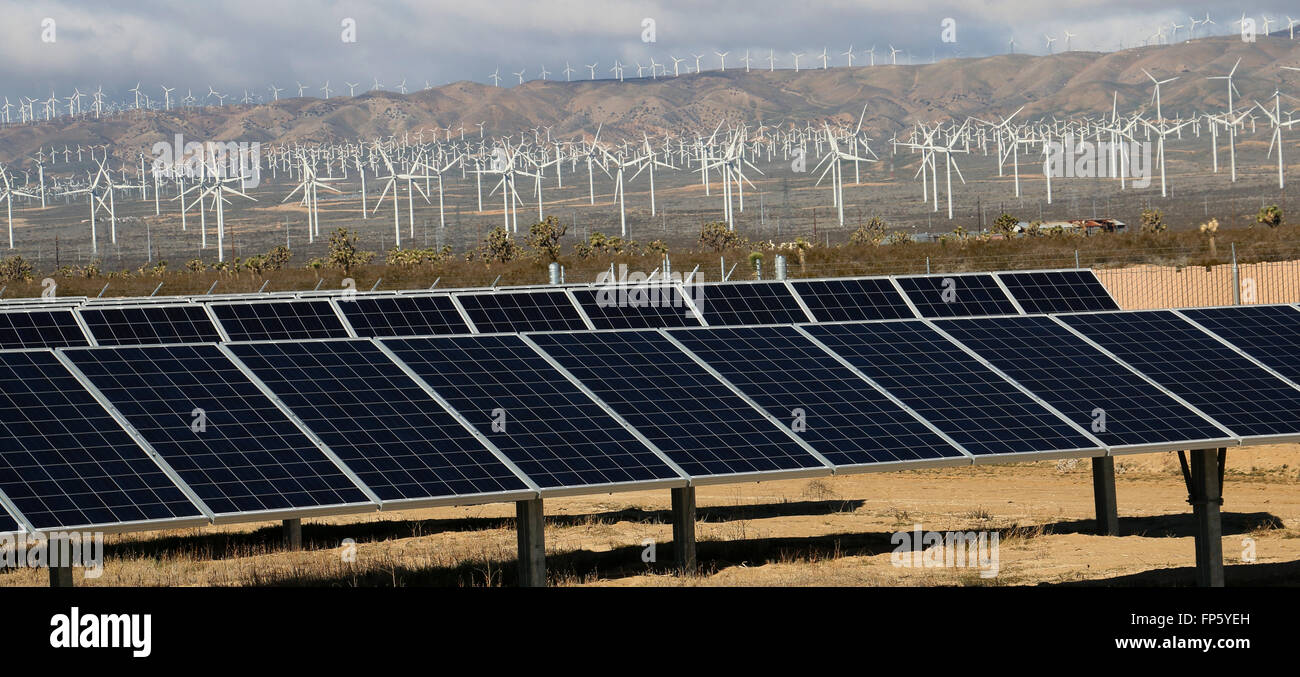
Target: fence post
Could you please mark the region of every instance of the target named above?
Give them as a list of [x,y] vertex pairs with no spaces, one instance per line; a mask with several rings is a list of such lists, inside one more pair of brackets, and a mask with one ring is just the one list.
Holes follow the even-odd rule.
[[1235,243],[1231,243],[1232,259],[1233,305],[1241,305],[1240,284],[1239,270],[1235,248]]

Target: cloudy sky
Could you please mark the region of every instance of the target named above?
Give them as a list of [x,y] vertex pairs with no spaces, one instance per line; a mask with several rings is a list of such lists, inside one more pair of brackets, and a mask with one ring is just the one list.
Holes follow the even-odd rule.
[[[205,95],[209,86],[238,97],[246,88],[269,98],[267,87],[273,83],[294,93],[299,80],[316,96],[327,79],[336,92],[346,93],[345,82],[363,83],[358,92],[377,79],[389,90],[405,79],[409,90],[466,79],[484,82],[498,68],[506,85],[519,81],[512,73],[524,69],[526,79],[537,78],[543,64],[559,80],[567,61],[577,78],[590,76],[584,64],[598,63],[597,77],[609,77],[614,60],[648,65],[651,58],[672,68],[671,56],[688,59],[682,66],[693,65],[696,53],[707,70],[719,67],[718,51],[728,51],[727,67],[738,65],[747,48],[756,68],[775,49],[778,67],[791,67],[791,52],[803,52],[801,67],[818,64],[825,45],[835,65],[844,65],[850,44],[865,64],[865,50],[875,45],[877,63],[887,62],[890,43],[918,63],[951,56],[972,57],[1006,52],[1013,36],[1019,52],[1047,53],[1045,34],[1056,36],[1055,51],[1064,48],[1066,30],[1074,34],[1070,48],[1106,51],[1138,45],[1162,28],[1186,38],[1191,16],[1211,16],[1216,34],[1239,30],[1233,23],[1244,11],[1262,26],[1264,15],[1274,19],[1273,32],[1286,28],[1285,6],[1300,20],[1300,8],[1276,1],[1254,6],[1217,2],[1192,5],[1141,0],[827,0],[456,0],[381,0],[366,2],[315,0],[142,0],[107,2],[102,0],[0,1],[0,96],[41,96],[102,85],[107,94],[122,101],[136,82],[157,99],[160,84]],[[944,19],[955,21],[956,43],[942,42]],[[653,20],[653,42],[646,42],[645,20]],[[355,43],[343,38],[354,25]]]

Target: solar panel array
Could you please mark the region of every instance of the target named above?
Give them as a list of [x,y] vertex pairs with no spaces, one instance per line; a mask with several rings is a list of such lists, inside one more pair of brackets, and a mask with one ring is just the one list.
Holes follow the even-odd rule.
[[782,420],[836,466],[849,466],[927,460],[967,458],[962,452],[900,406],[793,327],[749,327],[670,332],[673,336],[776,418]]
[[768,324],[783,324],[807,322],[809,318],[788,286],[782,282],[755,282],[734,284],[714,283],[699,285],[704,289],[697,303],[707,323],[712,326]]
[[383,501],[413,500],[526,491],[527,485],[412,379],[373,342],[360,340],[234,344],[230,350],[246,365]]
[[922,317],[931,318],[1020,314],[1017,308],[992,274],[962,274],[954,275],[909,276],[897,278],[898,283]]
[[726,387],[660,333],[647,331],[541,334],[531,337],[534,341],[692,477],[760,473],[824,467],[819,460],[782,429],[772,425],[761,412]]
[[577,308],[563,291],[549,290],[537,292],[514,292],[463,294],[456,297],[479,333],[578,330],[587,328]]
[[245,303],[215,303],[210,306],[231,341],[298,340],[348,337],[349,333],[329,300],[298,300]]
[[68,308],[53,310],[35,310],[0,312],[0,349],[11,349],[78,346],[90,345],[84,332],[78,324],[73,310]]
[[1269,367],[1295,382],[1300,382],[1300,310],[1293,306],[1276,305],[1272,306],[1247,306],[1182,310],[1178,312],[1230,342]]
[[1060,270],[1056,271],[1003,272],[996,275],[1027,314],[1119,310],[1118,305],[1091,270]]
[[205,344],[153,347],[73,349],[65,353],[73,363],[216,514],[302,509],[370,502],[363,492],[217,347]]
[[[702,326],[686,293],[678,285],[652,285],[612,286],[600,290],[581,288],[570,290],[595,329],[633,329]],[[688,290],[701,290],[701,286],[689,286]]]
[[207,342],[217,342],[221,340],[220,334],[202,304],[171,306],[140,306],[109,308],[86,308],[80,311],[81,316],[88,326],[98,345],[136,345]]
[[0,381],[6,385],[0,393],[0,489],[36,529],[76,528],[128,523],[157,523],[182,517],[201,517],[201,513],[153,460],[148,457],[52,352],[0,352]]
[[[31,349],[1,351],[0,444],[0,531],[88,526],[125,530],[458,503],[919,466],[1219,446],[1247,441],[1300,439],[1300,388],[1285,379],[1300,375],[1300,311],[1288,306],[1023,316],[1018,309],[1105,307],[1091,274],[1018,278],[1001,272],[1009,297],[993,274],[909,278],[716,285],[697,298],[696,287],[673,285],[669,303],[611,303],[594,289],[303,298],[253,302],[225,299],[209,304],[221,325],[214,325],[201,304],[151,303],[127,309],[111,304],[0,313],[35,317],[0,320],[0,339]],[[136,345],[88,347],[83,325],[101,342]],[[710,327],[688,312],[697,300]],[[914,320],[912,311],[951,319]]]
[[795,280],[790,283],[817,320],[822,322],[897,319],[914,317],[913,313],[890,279],[883,278],[847,278],[822,280]]
[[468,325],[449,295],[403,295],[399,296],[380,296],[340,299],[338,305],[358,336],[373,337],[460,334],[471,333]]
[[530,478],[543,488],[586,486],[675,479],[680,476],[649,447],[539,355],[519,336],[494,335],[469,337],[393,339],[384,342],[395,354],[477,428]]
[[990,369],[958,348],[936,331],[918,320],[859,324],[817,325],[808,328],[809,333],[849,360],[855,366],[976,456],[1010,454],[1055,453],[1095,450],[1101,447]]
[[1201,446],[1226,445],[1229,436],[1196,413],[1048,317],[1032,316],[979,319],[941,320],[935,324],[1051,405],[1081,427],[1086,428],[1107,445],[1146,445],[1171,442],[1217,440]]
[[1300,389],[1287,383],[1170,311],[1133,311],[1059,316],[1063,321],[1241,436],[1287,436],[1300,432]]

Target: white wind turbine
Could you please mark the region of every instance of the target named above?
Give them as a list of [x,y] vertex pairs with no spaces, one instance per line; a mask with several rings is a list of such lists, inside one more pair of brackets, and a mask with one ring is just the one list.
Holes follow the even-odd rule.
[[[839,225],[844,225],[844,208],[842,162],[848,160],[856,162],[876,162],[872,159],[861,157],[841,150],[832,131],[824,121],[823,126],[830,151],[821,162],[829,164],[818,177],[818,185],[827,173],[831,173],[834,204],[837,208]],[[859,130],[861,125],[860,119]]]
[[493,71],[488,77],[493,81],[494,86],[500,87],[500,83],[499,68]]
[[1072,37],[1077,37],[1076,35],[1067,30],[1063,32],[1065,36],[1064,51],[1068,52],[1070,51],[1071,41]]
[[897,65],[897,60],[896,55],[902,51],[902,50],[894,48],[891,43],[889,47],[891,54],[891,65]]
[[300,155],[301,180],[289,194],[282,200],[282,204],[294,196],[300,189],[303,193],[302,202],[307,207],[308,227],[308,242],[312,243],[319,233],[318,197],[317,190],[322,188],[337,194],[341,192],[327,183],[333,179],[318,179],[314,170],[305,155]]
[[1045,35],[1046,43],[1046,47],[1049,54],[1053,53],[1052,45],[1056,40],[1056,38],[1050,35]]
[[720,59],[720,70],[725,71],[725,58],[730,52],[717,52],[715,49],[715,53]]
[[[1233,94],[1240,95],[1232,81],[1234,75],[1241,61],[1240,57],[1226,76],[1213,76],[1206,79],[1226,79],[1227,85],[1228,108],[1226,114],[1226,118],[1230,123],[1234,111]],[[1235,145],[1236,123],[1228,124],[1228,129],[1230,149],[1231,181],[1236,182],[1235,157]],[[1211,130],[1215,145],[1214,159],[1217,173],[1217,128],[1211,120]]]
[[36,196],[16,190],[12,187],[9,175],[5,167],[0,164],[0,181],[4,181],[0,189],[0,200],[4,201],[7,207],[9,248],[14,249],[14,240],[12,216],[13,207],[12,202],[14,196],[20,196],[35,199]]
[[853,51],[853,47],[854,46],[850,45],[847,51],[840,54],[847,57],[847,66],[852,68],[854,55]]
[[794,64],[794,69],[797,74],[799,71],[799,59],[805,54],[790,52],[793,58]]
[[595,80],[595,70],[598,64],[598,62],[586,65],[589,70],[590,76],[590,80]]
[[345,80],[345,85],[349,88],[349,97],[355,97],[355,89],[360,83],[346,82]]

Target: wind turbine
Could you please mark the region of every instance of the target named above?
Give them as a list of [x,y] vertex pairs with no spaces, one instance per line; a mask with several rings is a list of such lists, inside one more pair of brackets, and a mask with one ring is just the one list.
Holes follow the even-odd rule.
[[13,189],[8,172],[1,164],[0,166],[0,181],[3,181],[3,186],[0,186],[0,200],[6,202],[8,218],[8,228],[9,248],[14,249],[14,241],[12,217],[13,208],[12,203],[14,196],[20,196],[35,199],[36,196]]
[[300,189],[303,193],[302,202],[307,207],[308,225],[308,243],[314,242],[315,237],[319,236],[319,225],[317,189],[321,188],[337,194],[339,191],[326,183],[332,179],[318,179],[314,170],[304,154],[300,154],[301,175],[302,179],[288,195],[282,200],[282,204],[294,196]]
[[715,49],[715,53],[720,59],[720,70],[725,71],[725,58],[730,52],[717,52]]
[[854,55],[853,51],[853,47],[854,46],[850,45],[847,51],[840,54],[847,57],[847,66],[852,68]]
[[491,73],[488,77],[493,81],[494,86],[500,87],[500,83],[499,68]]
[[1063,32],[1065,36],[1064,51],[1070,51],[1071,39],[1076,36],[1076,35],[1067,30]]
[[897,65],[896,55],[903,50],[893,48],[892,44],[889,46],[891,54],[891,61],[892,61],[891,65]]
[[1056,39],[1056,38],[1050,35],[1045,34],[1046,44],[1047,49],[1050,55],[1053,53],[1052,46]]
[[791,52],[794,62],[794,69],[797,74],[799,71],[799,60],[803,55],[803,53],[797,53]]
[[[1234,111],[1233,98],[1234,92],[1240,97],[1240,92],[1236,90],[1235,86],[1231,81],[1241,61],[1240,57],[1226,76],[1213,76],[1206,79],[1223,79],[1227,81],[1228,107],[1226,117],[1230,122]],[[1229,124],[1230,161],[1231,167],[1231,181],[1236,182],[1235,157],[1235,142],[1236,124]],[[1212,137],[1217,138],[1217,129],[1211,120]],[[1217,171],[1217,141],[1216,141],[1214,157]]]

